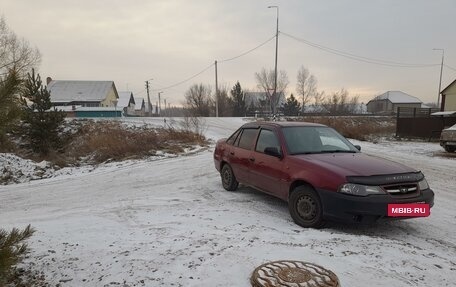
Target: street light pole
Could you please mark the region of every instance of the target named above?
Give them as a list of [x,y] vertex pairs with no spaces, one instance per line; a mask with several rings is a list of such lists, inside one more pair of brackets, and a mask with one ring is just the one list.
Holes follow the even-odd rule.
[[276,13],[277,11],[276,18],[276,41],[275,60],[275,75],[274,90],[272,100],[273,102],[272,104],[273,112],[274,117],[276,113],[276,103],[275,103],[277,96],[277,71],[278,50],[278,38],[279,28],[278,30],[279,24],[279,7],[277,6],[268,6],[268,8],[276,8]]
[[440,77],[439,82],[438,95],[438,99],[437,106],[441,111],[440,102],[441,85],[442,79],[443,68],[444,60],[444,49],[440,48],[435,48],[432,50],[437,50],[442,51],[442,58],[441,62]]

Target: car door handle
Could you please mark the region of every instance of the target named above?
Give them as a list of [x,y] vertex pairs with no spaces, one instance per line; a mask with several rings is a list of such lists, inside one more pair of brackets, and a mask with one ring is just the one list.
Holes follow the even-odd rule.
[[255,158],[249,158],[250,161],[253,162],[255,161]]
[[234,155],[234,152],[230,152],[230,155]]

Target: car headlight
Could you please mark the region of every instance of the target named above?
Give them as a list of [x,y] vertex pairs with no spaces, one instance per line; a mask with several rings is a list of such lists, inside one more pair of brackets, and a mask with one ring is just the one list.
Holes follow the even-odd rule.
[[352,195],[359,196],[365,196],[372,195],[385,194],[385,190],[384,192],[383,189],[378,186],[369,186],[350,183],[345,183],[347,184],[343,184],[339,189],[339,192]]
[[418,184],[420,190],[430,189],[429,188],[429,186],[426,180],[426,179],[423,178],[423,180],[421,180]]

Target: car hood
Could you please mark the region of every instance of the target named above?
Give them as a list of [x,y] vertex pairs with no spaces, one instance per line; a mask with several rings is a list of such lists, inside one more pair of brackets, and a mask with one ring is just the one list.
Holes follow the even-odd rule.
[[349,176],[363,176],[384,175],[417,172],[416,170],[407,166],[398,163],[373,156],[371,156],[361,153],[332,153],[330,154],[316,154],[300,155],[296,156],[299,160],[303,160],[307,162],[318,166],[344,177]]

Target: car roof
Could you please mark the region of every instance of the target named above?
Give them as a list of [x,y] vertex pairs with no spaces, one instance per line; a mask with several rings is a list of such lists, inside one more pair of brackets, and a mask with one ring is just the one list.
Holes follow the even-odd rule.
[[301,122],[281,122],[273,121],[275,122],[269,121],[259,121],[257,122],[253,122],[247,123],[242,126],[244,128],[249,128],[247,127],[256,128],[262,126],[262,127],[266,126],[273,127],[280,127],[278,128],[285,127],[305,127],[309,126],[314,127],[327,127],[326,125],[318,124],[319,123]]

